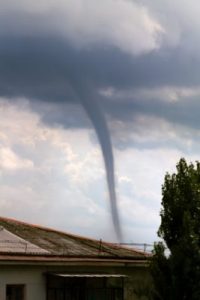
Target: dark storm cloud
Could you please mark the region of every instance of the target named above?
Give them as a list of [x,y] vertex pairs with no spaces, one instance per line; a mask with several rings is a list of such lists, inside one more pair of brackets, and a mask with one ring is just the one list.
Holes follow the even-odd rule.
[[[78,0],[75,5],[73,1],[42,1],[38,3],[20,0],[17,4],[10,0],[2,0],[0,15],[0,96],[15,98],[20,97],[25,97],[32,101],[32,107],[42,113],[41,108],[37,103],[50,102],[62,106],[63,110],[57,109],[57,113],[43,114],[43,119],[51,124],[60,122],[64,126],[88,126],[88,122],[78,114],[75,120],[63,117],[67,109],[66,103],[78,104],[79,100],[75,91],[80,81],[87,85],[87,91],[92,94],[102,105],[111,118],[116,118],[125,122],[138,113],[160,116],[175,122],[186,122],[192,126],[196,124],[197,117],[192,118],[192,114],[197,115],[199,105],[197,99],[182,99],[177,103],[169,103],[160,99],[137,97],[134,93],[136,89],[155,88],[161,88],[167,86],[182,88],[200,86],[200,62],[198,46],[196,42],[198,31],[195,27],[198,21],[198,15],[192,5],[185,4],[181,6],[181,2],[163,1],[162,5],[157,1],[142,1],[144,6],[140,6],[133,1],[118,1],[108,0],[99,2],[89,1],[90,5],[85,7]],[[105,89],[111,87],[118,91],[132,91],[132,95],[124,93],[122,98],[113,96],[107,97],[99,94],[99,90]],[[113,31],[114,26],[127,24],[127,26],[119,26]],[[128,28],[127,30],[120,32],[120,28]],[[169,13],[166,17],[165,10]],[[105,14],[106,10],[111,14]]]
[[[88,96],[91,92],[97,101],[101,102],[102,106],[110,117],[126,122],[130,120],[139,113],[158,116],[173,122],[179,122],[195,127],[199,126],[198,118],[199,104],[198,98],[191,97],[179,99],[177,103],[163,101],[161,93],[160,99],[152,97],[148,98],[139,97],[134,93],[138,89],[158,89],[166,86],[178,88],[194,88],[200,85],[200,60],[198,52],[198,47],[194,47],[193,51],[188,51],[188,32],[191,33],[192,23],[189,30],[187,26],[177,25],[186,32],[184,38],[172,47],[166,44],[161,45],[159,49],[151,49],[144,54],[141,50],[141,55],[134,55],[104,42],[90,44],[86,47],[79,47],[68,37],[61,35],[64,25],[59,24],[61,29],[57,30],[56,24],[60,11],[56,17],[53,10],[42,12],[44,3],[33,5],[32,10],[27,8],[26,2],[20,1],[20,5],[14,7],[11,1],[3,1],[0,24],[0,96],[11,98],[24,97],[29,99],[33,108],[42,114],[43,120],[51,124],[59,123],[68,128],[90,126],[83,113],[74,108],[81,101],[75,91],[81,81],[87,86]],[[112,95],[107,97],[98,91],[111,87],[117,91],[124,91],[123,96]],[[156,2],[148,4],[155,14],[163,8]],[[45,107],[42,103],[52,103],[55,108],[45,113]],[[162,17],[160,22],[168,28],[167,18]],[[178,10],[170,14],[170,19],[173,23]],[[190,43],[195,42],[194,36],[190,34]],[[73,6],[73,2],[69,2],[68,8],[69,12]],[[171,3],[163,3],[163,7],[175,5]],[[110,0],[104,3],[107,7],[108,3],[113,4]],[[70,112],[73,108],[74,118]],[[62,0],[58,6],[62,7]],[[126,93],[131,90],[132,94]],[[141,39],[146,39],[142,35]]]
[[64,39],[54,37],[50,38],[42,37],[0,37],[0,46],[0,90],[1,94],[10,95],[24,94],[30,97],[47,98],[50,100],[56,98],[63,101],[66,94],[66,79],[75,76],[91,81],[91,87],[114,86],[115,88],[148,87],[167,85],[194,85],[199,84],[199,65],[200,61],[199,57],[189,57],[180,49],[170,50],[166,52],[159,51],[137,57],[124,54],[116,49],[110,48],[105,49],[98,47],[86,50],[79,50],[71,46]]
[[[116,49],[95,47],[91,49],[81,50],[73,47],[68,43],[62,39],[57,37],[0,37],[0,95],[8,97],[26,97],[34,101],[38,100],[43,101],[50,101],[62,104],[67,102],[78,103],[77,95],[74,92],[74,85],[81,80],[87,84],[88,90],[93,92],[96,97],[102,102],[105,108],[111,116],[125,120],[133,113],[141,112],[160,115],[177,121],[179,117],[189,119],[193,113],[198,112],[198,101],[193,100],[194,106],[190,106],[189,102],[183,100],[175,104],[153,99],[149,100],[134,97],[134,88],[152,88],[165,86],[192,87],[198,86],[200,82],[199,59],[197,56],[189,57],[183,50],[179,49],[164,51],[159,51],[136,57],[122,53]],[[124,95],[124,98],[107,98],[99,95],[98,90],[111,86],[117,90],[126,90],[132,89],[133,93],[133,97]],[[181,107],[186,109],[184,113],[180,111]],[[70,83],[73,78],[73,87]]]

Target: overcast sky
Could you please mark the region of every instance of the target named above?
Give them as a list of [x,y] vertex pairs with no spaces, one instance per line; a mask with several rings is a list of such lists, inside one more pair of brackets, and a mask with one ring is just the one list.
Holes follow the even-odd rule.
[[111,137],[115,162],[116,187],[119,212],[125,242],[146,242],[151,243],[157,239],[156,234],[160,221],[161,188],[165,173],[174,171],[176,164],[182,156],[191,161],[200,160],[200,23],[199,13],[200,5],[197,1],[147,0],[138,1],[128,0],[0,0],[0,181],[0,215],[60,229],[77,234],[114,241],[116,237],[113,228],[102,153],[94,127],[82,104],[82,95],[90,101],[91,106],[98,105],[105,116]]

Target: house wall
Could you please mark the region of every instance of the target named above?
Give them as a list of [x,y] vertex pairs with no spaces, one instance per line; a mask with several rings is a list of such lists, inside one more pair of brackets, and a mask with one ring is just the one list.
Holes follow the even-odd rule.
[[145,300],[149,297],[145,295],[147,291],[150,284],[150,277],[147,268],[125,267],[110,267],[100,266],[102,267],[86,266],[82,267],[78,266],[48,266],[44,267],[40,266],[0,266],[0,300],[6,300],[6,284],[25,284],[26,288],[25,295],[26,295],[25,300],[46,300],[46,279],[45,272],[52,272],[87,273],[100,273],[123,274],[128,276],[124,280],[124,300]]
[[127,277],[124,280],[124,300],[146,300],[150,299],[151,284],[151,280],[149,272],[147,268],[138,268],[134,269],[128,269],[126,272]]
[[45,300],[46,290],[45,278],[43,274],[40,269],[31,268],[17,267],[2,267],[1,265],[0,272],[0,299],[2,300],[6,300],[6,285],[11,284],[25,284],[25,299],[28,300]]

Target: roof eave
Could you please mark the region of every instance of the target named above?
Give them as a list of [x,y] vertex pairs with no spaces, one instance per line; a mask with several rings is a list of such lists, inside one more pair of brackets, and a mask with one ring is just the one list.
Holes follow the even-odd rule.
[[85,266],[83,265],[92,266],[112,266],[141,267],[145,267],[149,265],[149,259],[147,258],[128,259],[122,258],[107,259],[103,258],[87,258],[69,257],[47,256],[9,256],[3,255],[5,256],[0,256],[0,265],[38,265],[42,266],[49,265],[74,265]]

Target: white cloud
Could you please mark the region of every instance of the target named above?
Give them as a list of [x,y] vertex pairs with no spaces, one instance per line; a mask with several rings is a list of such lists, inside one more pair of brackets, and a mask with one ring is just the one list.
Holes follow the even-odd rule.
[[33,162],[30,160],[21,158],[12,151],[12,149],[5,147],[0,148],[0,169],[14,170],[21,169],[28,169],[33,168]]
[[[31,111],[27,101],[17,101],[13,105],[5,99],[0,99],[0,131],[2,138],[0,144],[1,181],[0,190],[1,197],[0,201],[1,215],[8,216],[45,225],[59,228],[79,234],[113,240],[114,234],[109,206],[103,162],[99,146],[90,139],[91,130],[85,129],[69,130],[61,128],[50,127],[42,122],[38,114]],[[125,147],[120,150],[114,148],[117,180],[117,192],[121,217],[126,240],[137,242],[152,242],[155,238],[159,223],[159,215],[161,196],[161,186],[163,182],[165,173],[174,171],[176,163],[183,156],[192,161],[198,158],[199,149],[198,140],[187,127],[175,127],[171,124],[159,118],[147,117],[143,115],[138,115],[134,124],[128,124],[129,128],[120,123],[111,123],[112,137],[118,142],[130,135],[132,140],[128,140],[129,148]],[[150,147],[151,143],[156,143],[156,147]],[[181,151],[179,146],[185,144]],[[167,147],[170,141],[172,147]]]
[[171,0],[162,0],[164,1],[156,0],[151,1],[147,0],[142,0],[143,4],[148,6],[149,9],[156,18],[162,25],[165,30],[165,34],[163,37],[167,45],[175,47],[181,45],[186,49],[198,55],[199,51],[199,45],[195,42],[198,40],[200,33],[199,29],[200,27],[200,21],[199,16],[200,4],[198,1],[194,0],[189,1],[185,0],[179,0],[175,1]]
[[127,182],[119,181],[117,190],[119,195],[120,205],[119,205],[122,218],[122,222],[124,226],[126,240],[137,242],[151,242],[156,239],[156,234],[160,222],[159,213],[161,206],[161,187],[164,181],[164,176],[167,171],[171,172],[175,172],[175,165],[183,154],[179,151],[174,149],[172,150],[163,148],[153,149],[143,149],[139,150],[132,148],[121,151],[115,151],[117,173],[119,178],[124,177],[129,179]]
[[168,102],[175,102],[180,101],[184,99],[189,99],[192,97],[200,96],[200,88],[199,86],[189,87],[186,86],[184,87],[168,86],[164,86],[162,87],[150,88],[138,89],[132,92],[132,95],[137,98],[141,99],[152,100],[150,99],[157,100]]
[[[14,105],[4,99],[0,99],[0,131],[3,137],[0,144],[0,162],[1,180],[0,191],[1,197],[0,201],[1,215],[17,218],[35,223],[39,223],[44,225],[61,228],[79,234],[111,238],[113,235],[113,228],[110,222],[110,213],[108,207],[103,162],[100,151],[97,144],[92,144],[90,137],[90,131],[86,130],[65,130],[61,128],[52,128],[42,123],[38,114],[31,111],[27,101],[18,99]],[[107,230],[106,225],[110,226],[110,231]],[[100,222],[104,219],[103,223]]]
[[125,231],[126,240],[129,240],[141,242],[149,242],[156,239],[156,232],[160,223],[159,212],[161,208],[161,187],[164,182],[164,177],[167,172],[171,173],[176,171],[176,165],[181,157],[185,157],[188,162],[199,160],[199,139],[200,135],[199,130],[171,123],[161,118],[141,114],[137,114],[132,121],[124,123],[117,121],[113,121],[109,124],[112,129],[112,136],[116,146],[115,151],[115,160],[118,180],[117,182],[121,213]]
[[[123,151],[116,151],[116,162],[118,173],[122,176],[126,176],[131,179],[129,186],[129,194],[134,192],[136,199],[150,199],[148,200],[158,202],[161,194],[161,186],[163,182],[164,176],[167,171],[171,172],[175,170],[175,167],[178,160],[185,154],[175,149],[158,148],[156,149],[143,149],[139,150],[137,149],[131,148]],[[120,184],[119,187],[120,190]]]
[[184,99],[188,99],[190,102],[190,98],[200,96],[200,87],[198,86],[189,87],[185,86],[186,87],[174,86],[160,86],[162,87],[142,88],[138,88],[122,90],[115,89],[114,87],[106,87],[99,90],[99,94],[104,96],[110,99],[110,100],[115,99],[115,101],[118,99],[128,99],[129,102],[131,98],[132,99],[151,100],[155,100],[167,102],[171,102],[171,103],[183,100]]
[[158,148],[163,147],[171,149],[175,148],[180,149],[186,153],[193,152],[199,149],[198,145],[199,133],[198,129],[193,129],[183,125],[172,123],[160,117],[142,114],[137,113],[137,116],[134,116],[125,122],[113,120],[110,122],[110,126],[112,133],[114,143],[117,148],[130,148],[134,147],[145,148]]
[[131,183],[132,182],[131,178],[130,178],[127,176],[118,176],[118,181],[121,183],[125,183],[123,182],[127,183]]
[[65,165],[65,171],[67,174],[71,173],[71,177],[70,179],[74,184],[79,185],[86,186],[90,185],[92,181],[101,180],[105,178],[105,172],[103,168],[102,162],[102,158],[100,150],[94,149],[92,149],[86,153],[84,157],[80,160],[78,157],[74,160],[70,162]]
[[116,1],[112,0],[104,0],[99,2],[88,0],[82,2],[78,9],[72,10],[73,5],[69,1],[68,4],[67,11],[70,12],[71,20],[68,25],[71,27],[70,37],[79,45],[81,44],[86,46],[97,43],[97,44],[101,43],[114,46],[125,52],[132,54],[139,54],[139,53],[153,50],[159,47],[159,35],[163,33],[161,26],[150,15],[147,8],[144,7],[126,0],[120,0]]

